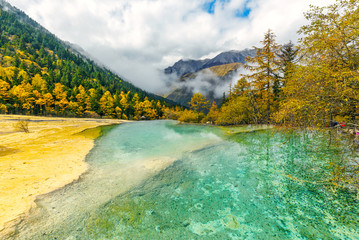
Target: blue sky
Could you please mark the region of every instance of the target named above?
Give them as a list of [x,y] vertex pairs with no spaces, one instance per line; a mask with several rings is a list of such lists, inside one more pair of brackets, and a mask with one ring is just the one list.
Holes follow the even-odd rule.
[[216,6],[217,5],[219,4],[222,5],[224,4],[229,1],[223,0],[214,0],[209,2],[204,3],[203,7],[205,11],[206,11],[210,14],[214,14]]
[[234,50],[240,50],[254,46],[258,46],[264,34],[269,28],[273,30],[279,43],[285,43],[291,40],[295,43],[298,38],[297,32],[300,26],[307,24],[302,12],[308,11],[310,4],[321,6],[328,5],[335,0],[179,0],[43,0],[6,0],[16,6],[57,36],[62,39],[79,45],[91,55],[138,86],[154,92],[161,92],[165,87],[161,70],[181,59],[195,59],[212,57],[223,51]]
[[[210,14],[214,14],[216,10],[216,8],[223,8],[223,7],[225,4],[230,2],[230,0],[212,0],[214,1],[205,2],[203,5],[203,10]],[[249,15],[251,11],[251,10],[248,6],[249,1],[246,1],[240,9],[236,9],[233,14],[234,14],[235,17],[242,18],[247,18]]]

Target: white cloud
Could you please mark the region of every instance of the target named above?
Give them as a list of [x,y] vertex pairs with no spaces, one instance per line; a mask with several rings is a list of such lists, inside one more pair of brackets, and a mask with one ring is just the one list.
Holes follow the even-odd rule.
[[[210,14],[203,10],[204,4],[210,0],[101,0],[7,0],[12,4],[22,10],[60,38],[79,45],[106,65],[140,87],[153,92],[159,92],[164,89],[164,83],[159,71],[182,58],[201,58],[205,56],[212,56],[220,51],[249,48],[259,43],[267,29],[271,28],[277,36],[279,42],[296,41],[296,33],[300,26],[306,23],[303,13],[309,9],[309,4],[323,6],[334,2],[334,0],[250,0],[234,0],[224,3],[217,1],[214,14]],[[242,11],[247,1],[251,11],[247,18],[235,18],[236,11]]]

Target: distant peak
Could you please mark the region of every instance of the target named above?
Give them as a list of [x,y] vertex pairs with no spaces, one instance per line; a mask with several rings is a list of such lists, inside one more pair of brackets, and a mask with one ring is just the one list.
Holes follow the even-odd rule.
[[203,69],[224,64],[235,63],[244,63],[247,56],[255,56],[255,51],[253,50],[245,49],[241,51],[237,50],[231,50],[220,53],[213,58],[209,58],[197,60],[189,59],[182,59],[176,62],[174,65],[167,68],[163,71],[167,74],[171,74],[175,73],[179,77],[189,73],[194,73]]

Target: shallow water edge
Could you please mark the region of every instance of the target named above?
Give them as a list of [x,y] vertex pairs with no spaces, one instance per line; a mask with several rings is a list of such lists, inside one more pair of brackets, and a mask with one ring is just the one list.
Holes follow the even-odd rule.
[[[93,120],[69,119],[62,119],[61,122],[63,125],[73,127],[67,134],[71,140],[61,139],[61,141],[70,141],[74,144],[82,144],[85,140],[87,145],[89,144],[94,146],[95,140],[113,128],[120,123],[111,123],[109,120],[108,123],[102,121],[98,122]],[[20,224],[34,212],[37,207],[36,203],[38,199],[50,193],[58,190],[79,180],[82,174],[86,172],[87,167],[69,182],[68,180],[61,185],[60,183],[54,190],[52,190],[48,193],[33,196],[32,204],[29,209],[18,215],[11,220],[6,222],[3,227],[0,231],[0,239],[13,239],[14,235],[17,231],[17,226]],[[53,122],[61,120],[53,120],[46,118],[39,120],[33,120],[34,124],[30,127],[41,130],[43,125],[45,127],[51,129]],[[86,155],[90,152],[87,152],[81,157],[85,163]],[[31,144],[33,144],[36,150],[36,142]],[[12,153],[21,152],[20,150],[17,150]],[[49,122],[51,125],[49,126],[45,125]],[[61,168],[58,173],[59,173],[61,177]],[[51,134],[55,133],[52,130],[50,133]],[[30,157],[30,159],[24,161],[32,161]],[[86,122],[84,125],[81,123],[85,121]],[[52,140],[49,140],[50,145]],[[40,127],[36,125],[41,124]],[[88,128],[84,129],[87,125]],[[21,178],[23,176],[17,176]],[[61,152],[58,153],[61,155]],[[48,137],[44,135],[44,137]],[[109,125],[102,125],[107,124]]]

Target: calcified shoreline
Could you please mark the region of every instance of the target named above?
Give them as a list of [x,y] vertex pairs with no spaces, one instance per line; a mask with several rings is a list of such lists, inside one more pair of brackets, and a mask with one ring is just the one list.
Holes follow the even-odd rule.
[[[209,134],[205,136],[199,135],[189,139],[193,144],[188,143],[177,145],[177,140],[179,136],[176,132],[170,129],[166,129],[166,136],[160,134],[157,138],[168,137],[168,141],[172,142],[168,151],[162,152],[163,147],[155,144],[157,150],[152,153],[153,147],[140,153],[135,149],[141,149],[147,144],[147,140],[142,138],[142,128],[137,125],[142,123],[134,123],[119,127],[110,132],[102,139],[97,144],[86,157],[89,168],[79,179],[64,187],[50,193],[38,197],[35,202],[38,207],[34,207],[28,215],[23,217],[23,221],[17,223],[13,228],[13,232],[7,235],[8,238],[23,239],[37,239],[44,235],[53,237],[56,231],[53,228],[59,227],[60,232],[69,228],[66,226],[73,226],[84,221],[83,217],[85,217],[118,196],[123,194],[141,185],[164,170],[173,165],[175,161],[180,159],[183,154],[201,149],[209,145],[222,140],[217,136]],[[127,138],[132,138],[127,129],[132,129],[134,128],[138,130],[132,135],[142,143],[137,142],[133,145],[126,145]],[[113,148],[114,142],[123,143],[126,147],[122,150],[118,151]],[[120,136],[126,139],[116,139]],[[150,155],[142,155],[146,152]]]
[[[87,165],[85,161],[85,157],[94,146],[94,140],[100,135],[101,131],[96,127],[114,124],[119,124],[125,121],[115,120],[90,119],[54,118],[28,116],[0,115],[0,212],[0,236],[10,234],[14,231],[13,226],[20,222],[29,212],[31,208],[35,206],[34,202],[37,196],[51,192],[75,181],[87,170]],[[29,120],[29,133],[20,132],[14,129],[14,124],[20,120]],[[87,129],[94,129],[89,131],[83,131]]]

